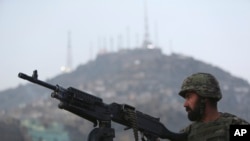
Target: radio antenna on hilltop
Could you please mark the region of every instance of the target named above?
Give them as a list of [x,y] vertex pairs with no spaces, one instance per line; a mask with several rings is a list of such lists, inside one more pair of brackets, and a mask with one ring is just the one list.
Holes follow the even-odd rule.
[[153,48],[152,44],[149,38],[150,38],[149,35],[149,29],[148,22],[148,18],[147,9],[148,11],[147,6],[147,0],[144,0],[144,40],[142,46],[144,48]]
[[70,72],[72,69],[72,61],[71,46],[71,33],[72,32],[68,31],[68,38],[67,43],[68,41],[67,46],[67,56],[66,60],[67,58],[66,62],[66,66],[62,66],[61,69],[62,72]]

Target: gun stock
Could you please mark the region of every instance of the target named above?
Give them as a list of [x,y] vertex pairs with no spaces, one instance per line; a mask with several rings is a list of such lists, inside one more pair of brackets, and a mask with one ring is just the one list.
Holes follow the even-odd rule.
[[19,73],[18,77],[47,88],[53,90],[51,97],[60,100],[59,108],[66,110],[87,120],[93,123],[95,128],[97,126],[101,127],[105,126],[109,128],[111,127],[111,121],[121,124],[130,128],[133,128],[136,140],[138,140],[138,134],[137,136],[138,130],[146,136],[148,140],[154,141],[158,138],[169,139],[175,141],[185,141],[188,136],[184,133],[175,133],[170,131],[161,123],[159,118],[156,118],[151,116],[135,110],[135,108],[129,105],[125,104],[112,103],[110,104],[103,103],[103,100],[100,98],[92,95],[86,92],[81,91],[72,87],[66,89],[58,85],[55,86],[45,82],[38,79],[38,75],[36,69],[31,77],[23,73]]

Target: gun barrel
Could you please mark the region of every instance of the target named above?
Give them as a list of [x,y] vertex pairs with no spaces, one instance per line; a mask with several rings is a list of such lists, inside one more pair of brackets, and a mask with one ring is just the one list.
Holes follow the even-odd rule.
[[18,77],[29,81],[43,86],[50,89],[55,91],[57,88],[56,86],[52,85],[37,79],[38,78],[34,78],[23,73],[19,73],[18,76]]

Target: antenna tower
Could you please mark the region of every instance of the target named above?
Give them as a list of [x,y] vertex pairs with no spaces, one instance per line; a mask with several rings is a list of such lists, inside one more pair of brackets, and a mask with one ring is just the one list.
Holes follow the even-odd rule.
[[71,49],[72,51],[71,46],[71,33],[69,30],[68,35],[68,45],[67,58],[67,63],[68,71],[71,71],[72,67],[72,56]]
[[72,69],[72,61],[71,46],[71,33],[72,32],[68,31],[68,38],[67,43],[68,41],[67,48],[67,56],[66,60],[67,58],[66,62],[66,66],[62,66],[61,69],[61,71],[66,72],[70,72]]
[[147,0],[144,0],[144,31],[145,29],[144,34],[144,38],[143,45],[141,45],[145,48],[151,48],[152,47],[152,43],[150,42],[149,35],[149,30],[148,21],[147,6]]

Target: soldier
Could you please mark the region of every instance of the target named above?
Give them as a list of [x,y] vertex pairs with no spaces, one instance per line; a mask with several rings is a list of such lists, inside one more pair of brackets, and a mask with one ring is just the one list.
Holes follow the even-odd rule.
[[222,97],[221,91],[218,82],[214,76],[208,73],[196,73],[184,79],[179,95],[185,98],[184,106],[188,114],[189,120],[194,122],[181,131],[188,133],[188,141],[225,141],[229,141],[229,129],[230,125],[235,124],[240,125],[245,124],[249,124],[248,122],[234,115],[227,113],[222,113],[218,111],[217,107],[217,103]]

